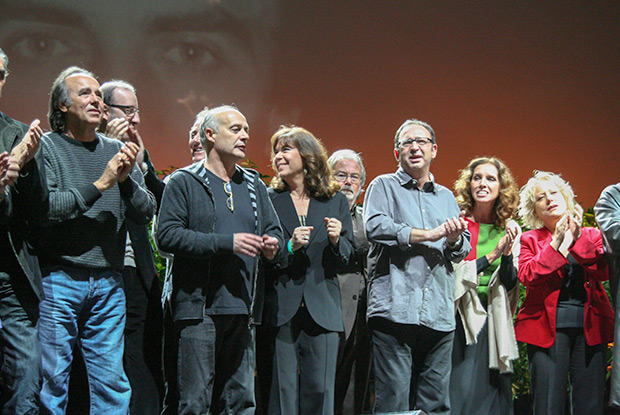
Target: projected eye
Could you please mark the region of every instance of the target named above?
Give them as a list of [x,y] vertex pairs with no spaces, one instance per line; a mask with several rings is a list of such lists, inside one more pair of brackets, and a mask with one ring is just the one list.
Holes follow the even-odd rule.
[[210,67],[214,65],[216,61],[214,54],[206,47],[200,44],[184,42],[171,46],[168,50],[164,51],[163,58],[175,64],[196,64],[205,67]]
[[59,39],[38,34],[32,34],[23,36],[13,43],[12,50],[15,53],[26,59],[30,59],[34,60],[39,59],[45,59],[58,58],[68,54],[70,52],[70,48],[68,44]]
[[39,70],[42,66],[75,64],[84,65],[92,62],[92,57],[96,55],[91,37],[88,33],[78,27],[38,21],[15,20],[0,24],[0,42],[8,48],[7,52],[12,60],[20,61]]
[[171,33],[161,33],[157,34],[151,38],[151,45],[149,48],[149,58],[154,66],[165,70],[173,68],[176,72],[180,65],[186,65],[184,71],[198,71],[211,70],[217,68],[220,64],[221,57],[218,46],[218,40],[209,34],[205,34],[192,32],[175,32]]

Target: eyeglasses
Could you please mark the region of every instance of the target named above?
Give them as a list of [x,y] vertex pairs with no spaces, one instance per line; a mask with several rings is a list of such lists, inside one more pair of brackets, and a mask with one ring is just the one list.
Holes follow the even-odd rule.
[[120,109],[127,117],[133,117],[134,115],[139,113],[139,109],[132,106],[121,105],[113,104],[108,104],[109,107],[112,107]]
[[415,142],[418,146],[419,147],[423,147],[427,145],[433,141],[428,138],[424,137],[416,137],[414,138],[410,138],[405,140],[401,142],[399,142],[399,147],[406,148],[411,148]]
[[224,182],[223,184],[225,193],[229,196],[228,197],[226,201],[227,208],[232,212],[234,211],[233,195],[231,186],[230,182]]
[[352,183],[356,184],[360,182],[361,178],[360,174],[354,173],[350,174],[340,171],[336,173],[335,172],[334,178],[339,182],[345,182],[349,177],[351,182]]
[[5,80],[9,75],[9,71],[6,69],[0,69],[0,82]]

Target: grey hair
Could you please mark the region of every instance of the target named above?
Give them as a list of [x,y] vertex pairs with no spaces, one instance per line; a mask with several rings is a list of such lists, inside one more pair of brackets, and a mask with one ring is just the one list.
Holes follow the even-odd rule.
[[200,116],[204,111],[204,117],[201,123],[200,128],[200,138],[201,144],[206,153],[207,146],[206,139],[207,139],[205,130],[208,128],[212,130],[216,133],[219,133],[219,129],[221,121],[220,117],[217,116],[222,112],[231,111],[235,111],[240,112],[236,106],[232,105],[224,105],[204,110],[199,113]]
[[75,75],[83,75],[96,79],[94,74],[82,68],[75,66],[71,66],[60,73],[53,83],[50,93],[50,97],[48,113],[48,121],[50,126],[54,132],[61,133],[65,131],[66,125],[66,114],[59,109],[59,104],[62,103],[68,107],[71,103],[70,93],[66,85],[66,79]]
[[205,106],[198,114],[196,114],[194,123],[198,122],[201,124],[205,117],[208,113],[209,111],[209,107]]
[[134,86],[125,81],[121,80],[112,80],[102,84],[100,87],[102,93],[103,99],[104,104],[108,105],[108,106],[112,104],[112,100],[116,89],[123,89],[127,90],[131,92],[136,96],[137,96],[136,90]]
[[521,189],[519,193],[520,198],[519,207],[519,214],[523,220],[524,225],[530,229],[536,229],[544,227],[543,221],[535,215],[535,210],[536,196],[533,189],[542,182],[548,182],[556,186],[558,190],[562,195],[567,205],[567,210],[572,214],[575,208],[575,196],[572,188],[568,182],[563,179],[560,175],[549,172],[534,170],[534,174]]
[[8,57],[4,51],[0,48],[0,59],[2,59],[5,69],[6,71],[8,68],[9,59]]
[[349,149],[343,149],[335,151],[329,158],[328,162],[333,171],[337,163],[344,159],[349,159],[355,161],[359,165],[361,173],[360,182],[360,188],[364,186],[366,178],[366,172],[361,155],[353,150]]
[[436,143],[435,133],[432,127],[427,123],[423,121],[416,119],[412,118],[405,121],[397,130],[395,135],[394,144],[394,148],[398,148],[401,132],[406,128],[412,125],[417,125],[422,127],[428,130],[431,136],[431,140],[432,144]]

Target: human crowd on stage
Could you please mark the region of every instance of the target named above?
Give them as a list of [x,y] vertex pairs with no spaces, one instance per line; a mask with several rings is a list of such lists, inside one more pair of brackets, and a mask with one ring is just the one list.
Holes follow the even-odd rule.
[[[376,144],[394,155],[398,169],[369,182],[361,205],[357,204],[367,180],[361,154],[346,148],[329,155],[322,141],[300,126],[281,126],[270,140],[273,179],[267,187],[257,171],[242,166],[250,140],[250,125],[241,110],[229,104],[202,110],[189,130],[189,165],[160,180],[139,131],[141,116],[136,89],[125,81],[111,80],[100,85],[93,72],[73,66],[62,71],[51,86],[48,116],[51,131],[44,132],[38,119],[27,126],[0,113],[0,333],[2,349],[2,414],[65,414],[72,399],[86,399],[90,414],[330,414],[387,413],[419,410],[427,414],[513,414],[511,375],[518,355],[517,340],[526,344],[535,414],[600,414],[604,414],[608,343],[614,340],[614,311],[602,283],[608,279],[615,298],[620,267],[620,183],[606,187],[594,209],[599,228],[582,227],[582,211],[569,184],[558,174],[537,170],[520,190],[508,166],[497,157],[475,157],[461,170],[452,190],[436,182],[430,170],[439,149],[433,128],[423,120],[407,119],[396,131],[393,143]],[[162,290],[147,227],[152,220],[155,244],[169,262]],[[612,367],[610,405],[620,407],[620,368]],[[8,57],[0,48],[0,97],[8,76]],[[71,395],[70,377],[84,377],[86,396]],[[520,284],[526,287],[526,296],[515,318]],[[77,359],[83,360],[83,373],[75,371]]]

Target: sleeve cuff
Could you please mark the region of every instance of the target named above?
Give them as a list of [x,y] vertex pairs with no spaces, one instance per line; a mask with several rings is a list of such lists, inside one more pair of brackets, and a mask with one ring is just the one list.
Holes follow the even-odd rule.
[[97,188],[94,184],[89,184],[77,189],[79,193],[82,196],[85,202],[88,206],[92,206],[101,196],[101,194]]

